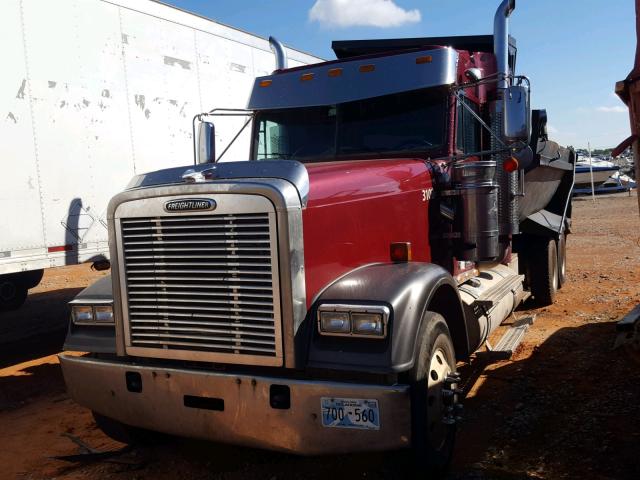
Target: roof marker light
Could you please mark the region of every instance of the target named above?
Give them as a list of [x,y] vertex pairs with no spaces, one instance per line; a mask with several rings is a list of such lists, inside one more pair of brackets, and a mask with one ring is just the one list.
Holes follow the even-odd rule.
[[359,71],[362,73],[366,73],[373,72],[375,69],[375,65],[371,64],[366,64],[368,65],[362,65],[359,67]]
[[267,87],[271,85],[272,84],[272,80],[261,80],[259,84],[260,87]]
[[314,73],[306,73],[301,75],[301,81],[309,81],[313,79],[314,77]]
[[343,69],[341,68],[333,68],[329,70],[328,71],[328,76],[333,78],[336,77],[341,76],[343,72]]
[[426,64],[431,63],[433,59],[431,55],[427,55],[425,56],[417,57],[415,61],[417,65],[418,64]]

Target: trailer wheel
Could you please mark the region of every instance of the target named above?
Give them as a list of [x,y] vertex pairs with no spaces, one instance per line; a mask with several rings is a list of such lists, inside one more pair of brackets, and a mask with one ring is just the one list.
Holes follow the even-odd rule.
[[544,306],[553,304],[559,285],[558,260],[557,248],[555,239],[543,237],[545,238],[536,239],[536,243],[530,251],[530,256],[528,260],[530,278],[528,279],[532,294],[539,305]]
[[39,270],[34,270],[23,272],[16,274],[20,276],[21,281],[25,284],[28,290],[35,287],[41,282],[44,273],[44,269],[37,269]]
[[566,282],[566,234],[562,233],[559,238],[557,246],[558,262],[558,288],[560,289]]
[[28,287],[21,281],[19,277],[13,274],[0,276],[0,311],[14,310],[23,305],[27,297],[28,291]]
[[156,445],[165,443],[168,438],[165,434],[127,425],[109,417],[100,414],[92,410],[93,416],[97,426],[101,431],[109,437],[119,442],[131,445]]
[[412,447],[415,467],[421,476],[440,475],[446,471],[451,459],[456,433],[456,426],[453,414],[453,402],[456,395],[450,394],[455,386],[449,381],[456,368],[455,352],[447,324],[442,316],[434,312],[426,312],[419,334],[419,350],[414,367],[409,373],[408,379],[411,389],[412,433]]

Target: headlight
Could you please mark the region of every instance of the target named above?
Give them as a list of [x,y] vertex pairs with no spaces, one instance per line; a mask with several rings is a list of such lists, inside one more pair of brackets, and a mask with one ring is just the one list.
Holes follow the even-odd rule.
[[354,334],[382,336],[384,332],[384,318],[382,313],[352,313],[353,329]]
[[72,320],[75,325],[108,325],[114,323],[113,314],[113,309],[111,305],[97,305],[93,306],[87,305],[71,305],[72,313]]
[[113,310],[112,306],[108,305],[109,306],[96,306],[94,309],[95,315],[95,319],[96,323],[113,323]]
[[72,319],[75,324],[82,324],[93,323],[94,316],[93,313],[93,307],[89,306],[72,306]]
[[320,328],[322,332],[333,333],[340,333],[347,334],[351,332],[351,324],[350,317],[348,312],[323,311],[319,313],[320,319]]
[[318,330],[321,335],[334,336],[342,336],[376,338],[385,338],[387,334],[387,327],[390,315],[390,311],[388,307],[379,305],[357,305],[325,304],[318,307]]

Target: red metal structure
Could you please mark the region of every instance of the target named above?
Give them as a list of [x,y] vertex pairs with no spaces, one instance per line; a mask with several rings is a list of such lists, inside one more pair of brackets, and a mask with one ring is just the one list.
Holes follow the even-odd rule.
[[[616,83],[615,92],[628,107],[630,120],[631,136],[624,141],[613,151],[612,156],[616,157],[629,147],[633,146],[634,155],[636,178],[639,178],[640,168],[640,155],[638,139],[640,132],[640,0],[636,0],[636,55],[633,69],[629,74],[626,79]],[[638,199],[640,210],[640,195]]]
[[[634,67],[625,80],[616,83],[615,92],[629,108],[631,136],[624,141],[613,151],[612,156],[617,156],[629,147],[633,146],[636,179],[640,178],[640,143],[639,139],[640,129],[640,0],[636,0],[636,53]],[[616,324],[616,329],[618,333],[614,346],[628,345],[635,354],[640,351],[640,305],[638,305]],[[638,195],[638,203],[640,212],[640,195]]]

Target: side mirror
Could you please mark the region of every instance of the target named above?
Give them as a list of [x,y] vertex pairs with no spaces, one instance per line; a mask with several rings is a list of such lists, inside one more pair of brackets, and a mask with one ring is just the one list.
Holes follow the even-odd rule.
[[198,139],[198,148],[197,150],[198,154],[197,163],[203,164],[208,163],[215,163],[215,128],[213,123],[204,121],[199,124]]
[[511,143],[522,142],[529,143],[530,139],[531,120],[529,88],[524,85],[515,85],[506,89],[503,102],[504,130],[503,134],[506,142]]

